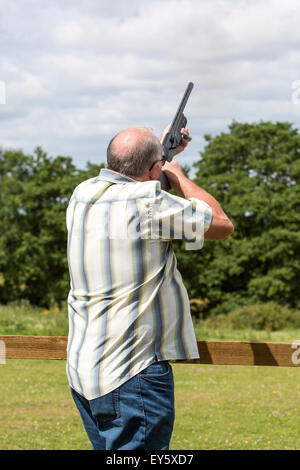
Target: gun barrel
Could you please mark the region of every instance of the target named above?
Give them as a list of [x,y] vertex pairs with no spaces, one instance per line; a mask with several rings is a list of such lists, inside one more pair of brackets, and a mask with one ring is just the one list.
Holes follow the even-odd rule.
[[172,123],[170,127],[170,129],[173,127],[183,111],[185,107],[189,97],[194,85],[192,82],[189,82],[189,83],[182,99],[174,118]]

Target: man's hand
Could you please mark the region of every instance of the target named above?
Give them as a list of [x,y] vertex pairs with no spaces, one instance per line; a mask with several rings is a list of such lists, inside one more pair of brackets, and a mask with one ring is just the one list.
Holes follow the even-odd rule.
[[189,133],[188,128],[182,128],[181,131],[182,137],[180,145],[177,148],[175,152],[175,156],[176,155],[181,152],[187,147],[188,143],[191,139],[189,136]]
[[160,141],[162,145],[163,140],[165,136],[168,132],[170,128],[171,124],[168,124],[166,128],[163,130]]
[[180,180],[185,177],[180,165],[177,161],[173,160],[170,162],[166,161],[163,167],[162,166],[162,170],[166,175],[168,179],[170,185],[172,189],[174,189],[178,195],[183,197],[183,194],[180,187]]
[[[189,136],[189,132],[188,128],[182,128],[181,130],[182,138],[180,144],[177,148],[175,152],[175,156],[176,155],[183,151],[186,147],[191,139]],[[169,130],[170,128],[170,123],[164,130],[162,134],[160,142],[162,143],[165,136]]]

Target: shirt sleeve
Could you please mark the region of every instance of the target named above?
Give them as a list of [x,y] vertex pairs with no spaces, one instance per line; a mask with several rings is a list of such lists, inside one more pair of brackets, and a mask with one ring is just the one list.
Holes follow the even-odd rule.
[[186,241],[186,250],[198,250],[202,248],[204,241],[204,235],[211,225],[212,217],[212,209],[208,204],[201,200],[195,198],[185,199],[168,193],[164,191],[159,191],[151,208],[151,239],[159,239],[163,241],[168,241],[176,239],[180,239]]

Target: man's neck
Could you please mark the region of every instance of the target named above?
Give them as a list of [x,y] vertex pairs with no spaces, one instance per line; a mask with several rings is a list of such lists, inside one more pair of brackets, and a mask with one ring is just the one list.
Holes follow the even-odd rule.
[[137,181],[142,182],[148,181],[151,179],[146,177],[142,177],[128,176],[131,178]]

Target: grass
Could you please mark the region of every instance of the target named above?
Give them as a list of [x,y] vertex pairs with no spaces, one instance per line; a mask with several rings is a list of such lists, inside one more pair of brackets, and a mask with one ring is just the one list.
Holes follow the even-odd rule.
[[216,329],[216,327],[212,328],[208,322],[203,320],[195,320],[194,324],[196,336],[198,340],[235,341],[265,342],[292,342],[296,340],[300,340],[300,329],[292,328],[288,327],[279,331],[261,330],[256,330],[248,328],[242,329],[234,329],[221,323]]
[[[300,448],[299,411],[300,385],[300,370],[292,368],[234,366],[209,366],[189,364],[173,364],[175,384],[176,416],[174,431],[171,443],[171,449],[181,450],[212,449],[287,449],[294,450]],[[31,450],[79,450],[90,449],[90,445],[81,423],[80,418],[70,395],[66,378],[65,361],[17,360],[7,360],[6,365],[1,365],[0,397],[2,405],[0,439],[0,450]]]
[[284,449],[299,449],[300,443],[299,416],[300,409],[299,404],[300,393],[299,374],[299,369],[264,367],[226,366],[204,366],[192,365],[188,366],[176,364],[175,375],[176,397],[176,409],[177,415],[172,442],[172,449],[224,449],[247,450]]
[[66,306],[63,310],[58,307],[54,307],[50,309],[45,309],[32,306],[27,301],[15,302],[6,305],[0,305],[0,335],[20,335],[65,336],[68,334],[68,319]]
[[[170,449],[182,450],[211,449],[257,449],[287,449],[294,450],[300,448],[300,431],[299,426],[300,368],[245,366],[216,366],[193,364],[172,364],[175,382],[176,421]],[[90,449],[90,444],[83,428],[79,415],[70,395],[65,370],[65,361],[17,360],[7,360],[5,365],[0,365],[1,380],[0,385],[1,415],[0,450],[36,449],[55,450],[75,450]],[[50,310],[34,309],[25,302],[20,305],[0,306],[0,334],[67,335],[67,313],[56,308]],[[210,328],[209,322],[195,321],[196,337],[201,340],[269,341],[292,342],[300,338],[300,330],[287,329],[279,331],[234,330],[220,323],[219,327]]]
[[[12,303],[8,305],[0,305],[0,334],[5,335],[25,335],[66,336],[68,333],[68,322],[67,307],[61,309],[57,307],[50,309],[44,309],[31,306],[26,300],[19,303]],[[220,319],[219,324],[213,323],[208,320],[194,320],[194,324],[196,335],[198,340],[222,340],[264,342],[268,341],[275,342],[292,342],[300,338],[300,329],[288,328],[278,331],[255,330],[250,328],[242,329],[234,329],[225,322]]]

